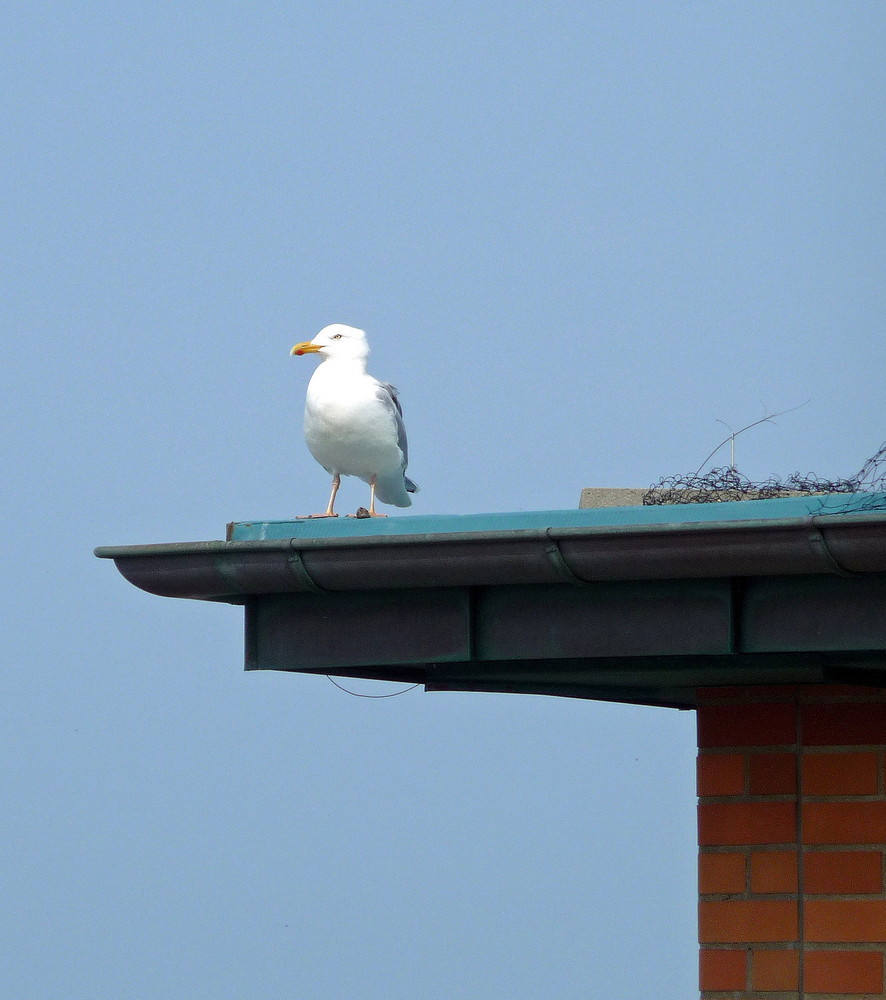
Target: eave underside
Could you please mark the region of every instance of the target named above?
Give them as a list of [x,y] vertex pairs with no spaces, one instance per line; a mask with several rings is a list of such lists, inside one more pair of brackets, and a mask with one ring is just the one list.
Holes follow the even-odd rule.
[[246,601],[246,668],[284,670],[425,684],[427,689],[531,693],[691,708],[698,687],[745,684],[848,683],[879,685],[886,683],[886,573],[854,577],[822,576],[611,582],[576,587],[569,584],[446,588],[319,594],[253,596]]

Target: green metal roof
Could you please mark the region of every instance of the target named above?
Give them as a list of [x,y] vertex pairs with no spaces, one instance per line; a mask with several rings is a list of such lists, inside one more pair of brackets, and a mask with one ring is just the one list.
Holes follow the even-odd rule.
[[886,685],[886,494],[856,494],[711,504],[470,515],[239,522],[230,526],[228,540],[99,548],[95,554],[112,559],[130,582],[155,594],[242,603],[246,607],[246,669],[272,669],[421,682],[430,690],[515,691],[691,708],[697,687],[726,684],[847,682]]
[[738,522],[814,516],[835,513],[850,513],[879,502],[886,510],[886,494],[835,494],[827,496],[813,495],[750,501],[678,505],[624,506],[603,508],[452,515],[412,515],[383,518],[296,518],[289,520],[261,520],[234,522],[229,526],[228,540],[247,541],[292,538],[354,538],[378,535],[421,535],[508,531],[544,528],[583,527],[617,527],[681,523]]

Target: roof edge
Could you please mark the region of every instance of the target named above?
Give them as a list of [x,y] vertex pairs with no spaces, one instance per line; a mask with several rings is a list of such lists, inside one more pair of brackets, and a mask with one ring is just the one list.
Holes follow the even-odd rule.
[[757,520],[573,526],[480,531],[172,543],[155,545],[101,546],[94,551],[97,557],[112,559],[126,579],[142,589],[157,595],[215,600],[238,599],[259,594],[488,585],[567,583],[580,586],[603,581],[812,574],[851,575],[886,572],[886,511]]

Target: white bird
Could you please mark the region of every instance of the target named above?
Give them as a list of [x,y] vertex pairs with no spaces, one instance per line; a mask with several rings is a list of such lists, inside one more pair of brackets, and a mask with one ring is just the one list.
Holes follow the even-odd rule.
[[407,463],[407,442],[401,407],[394,386],[379,381],[366,372],[369,347],[364,331],[342,324],[333,324],[323,328],[311,341],[295,344],[290,355],[320,354],[323,360],[314,372],[307,389],[304,422],[305,438],[311,454],[332,476],[332,489],[326,512],[311,517],[332,517],[341,475],[356,476],[370,485],[369,517],[385,517],[375,510],[375,500],[403,508],[412,505],[410,494],[419,489],[405,474]]

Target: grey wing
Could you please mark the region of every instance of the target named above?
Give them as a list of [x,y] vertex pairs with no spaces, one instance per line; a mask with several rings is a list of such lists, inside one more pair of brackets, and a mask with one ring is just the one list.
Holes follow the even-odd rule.
[[408,452],[406,432],[402,414],[402,408],[397,393],[396,387],[388,383],[378,382],[376,397],[390,409],[395,422],[397,433],[398,445],[403,455],[405,469],[408,459]]

